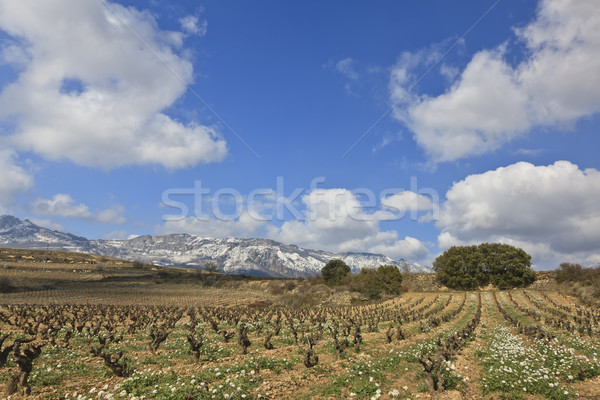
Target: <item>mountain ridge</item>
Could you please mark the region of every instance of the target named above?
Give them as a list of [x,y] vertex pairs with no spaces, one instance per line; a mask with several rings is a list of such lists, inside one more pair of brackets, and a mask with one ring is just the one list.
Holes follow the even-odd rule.
[[306,249],[293,244],[284,244],[271,239],[261,238],[207,238],[184,233],[178,233],[163,235],[144,235],[122,240],[89,240],[83,237],[48,229],[35,224],[28,219],[22,220],[13,216],[0,216],[0,247],[11,247],[31,249],[44,249],[88,253],[125,259],[131,261],[135,260],[167,266],[200,267],[209,262],[216,262],[223,272],[275,277],[303,277],[319,273],[322,267],[331,259],[340,259],[347,263],[354,273],[363,268],[374,268],[382,264],[397,265],[402,271],[425,273],[432,271],[427,267],[401,259],[395,260],[384,255],[359,252],[348,252],[338,253],[320,250]]

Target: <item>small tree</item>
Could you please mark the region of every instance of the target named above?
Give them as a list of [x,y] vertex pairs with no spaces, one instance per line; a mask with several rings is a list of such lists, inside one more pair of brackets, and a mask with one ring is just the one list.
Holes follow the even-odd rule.
[[345,277],[351,272],[350,267],[341,260],[331,260],[321,269],[321,274],[326,285],[331,286],[340,285]]
[[204,265],[204,269],[211,274],[212,274],[218,271],[219,267],[218,266],[215,262],[209,261]]

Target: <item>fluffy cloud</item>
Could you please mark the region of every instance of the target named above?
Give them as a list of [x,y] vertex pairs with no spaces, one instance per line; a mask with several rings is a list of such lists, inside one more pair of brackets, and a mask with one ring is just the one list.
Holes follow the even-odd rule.
[[33,151],[51,160],[67,159],[81,165],[109,168],[130,164],[158,164],[173,169],[222,160],[227,152],[227,145],[215,129],[193,123],[185,123],[175,120],[164,113],[185,91],[193,76],[192,64],[180,55],[184,33],[162,31],[150,13],[107,2],[54,0],[41,2],[0,0],[0,28],[12,37],[12,43],[3,50],[3,61],[12,63],[19,76],[15,81],[5,86],[0,94],[0,120],[8,120],[16,126],[7,139],[15,149]]
[[382,204],[384,207],[401,211],[409,211],[432,210],[434,206],[432,199],[422,194],[420,194],[410,191],[404,191],[399,193],[392,195],[382,199]]
[[271,238],[287,243],[293,243],[309,248],[325,249],[332,251],[364,251],[384,254],[396,258],[404,258],[412,260],[419,260],[426,256],[428,251],[424,244],[417,239],[407,236],[401,239],[396,231],[380,231],[379,221],[394,218],[392,214],[384,210],[379,210],[369,213],[358,199],[357,195],[346,189],[316,189],[303,197],[302,201],[306,209],[305,214],[305,220],[296,220],[284,222],[280,228],[271,227],[269,234]]
[[481,174],[471,175],[453,185],[447,193],[447,199],[442,207],[438,226],[443,230],[439,236],[439,247],[444,248],[454,245],[485,242],[502,242],[519,246],[530,252],[537,264],[556,264],[563,261],[575,261],[590,264],[600,262],[600,204],[597,200],[600,196],[600,171],[593,169],[580,170],[578,166],[567,161],[559,161],[549,166],[535,166],[529,163],[522,162]]
[[595,0],[542,0],[536,18],[526,28],[515,30],[518,40],[526,46],[527,55],[520,64],[513,66],[507,61],[505,46],[477,53],[448,90],[437,97],[418,96],[409,91],[409,85],[414,79],[415,57],[403,56],[393,69],[390,83],[392,100],[397,106],[394,111],[395,117],[403,122],[413,131],[415,139],[434,162],[450,161],[474,154],[481,154],[495,149],[507,142],[526,133],[535,126],[567,126],[579,118],[596,113],[600,110],[600,41],[600,8]]
[[33,186],[33,179],[27,171],[15,164],[14,153],[8,150],[0,150],[0,167],[1,175],[0,182],[0,210],[10,207],[14,202],[17,195],[24,192]]
[[120,224],[125,222],[124,209],[121,205],[116,205],[110,208],[94,213],[90,211],[87,205],[81,204],[76,204],[73,198],[67,194],[57,194],[51,199],[39,199],[34,202],[31,207],[32,212],[38,215],[85,219],[92,220],[108,224]]

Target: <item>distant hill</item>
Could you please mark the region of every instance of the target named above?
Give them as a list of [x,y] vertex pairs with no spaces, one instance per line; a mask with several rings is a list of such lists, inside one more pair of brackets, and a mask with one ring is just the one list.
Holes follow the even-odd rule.
[[201,267],[209,261],[215,262],[225,273],[242,273],[259,276],[280,277],[301,277],[316,274],[330,259],[340,259],[347,263],[355,273],[362,268],[375,268],[382,264],[397,265],[402,271],[424,273],[432,272],[427,267],[401,259],[397,260],[380,254],[360,253],[334,253],[325,251],[305,249],[267,239],[253,238],[244,239],[232,238],[225,239],[205,238],[187,234],[147,235],[125,240],[89,240],[85,238],[41,227],[28,220],[5,215],[0,217],[0,247],[28,249],[68,251],[95,254],[129,260],[135,260],[167,266]]
[[104,267],[110,266],[119,267],[135,267],[133,262],[89,253],[82,253],[51,250],[19,249],[0,247],[0,268],[5,264],[41,264],[45,262],[49,264],[59,264],[63,266],[66,264],[71,264],[79,266],[86,265],[95,265],[100,264]]

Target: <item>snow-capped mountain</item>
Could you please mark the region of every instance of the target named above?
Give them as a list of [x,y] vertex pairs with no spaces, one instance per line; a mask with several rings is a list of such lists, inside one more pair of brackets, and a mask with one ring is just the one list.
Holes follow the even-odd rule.
[[69,251],[89,253],[94,249],[91,243],[85,238],[58,231],[54,231],[37,225],[27,219],[21,220],[12,216],[5,215],[0,217],[0,247],[9,247],[27,249],[47,249],[62,251]]
[[0,216],[0,247],[61,250],[91,253],[131,260],[138,260],[159,265],[201,267],[209,261],[215,262],[224,272],[277,277],[300,277],[318,273],[327,262],[333,259],[341,259],[355,272],[364,267],[373,268],[383,264],[397,265],[402,271],[427,273],[432,271],[424,266],[402,260],[395,260],[387,256],[367,253],[334,253],[325,251],[304,249],[294,245],[289,245],[266,239],[253,238],[245,239],[230,238],[226,239],[205,238],[187,234],[175,234],[156,236],[146,235],[124,240],[91,240],[41,227],[28,220],[23,220],[10,216]]

